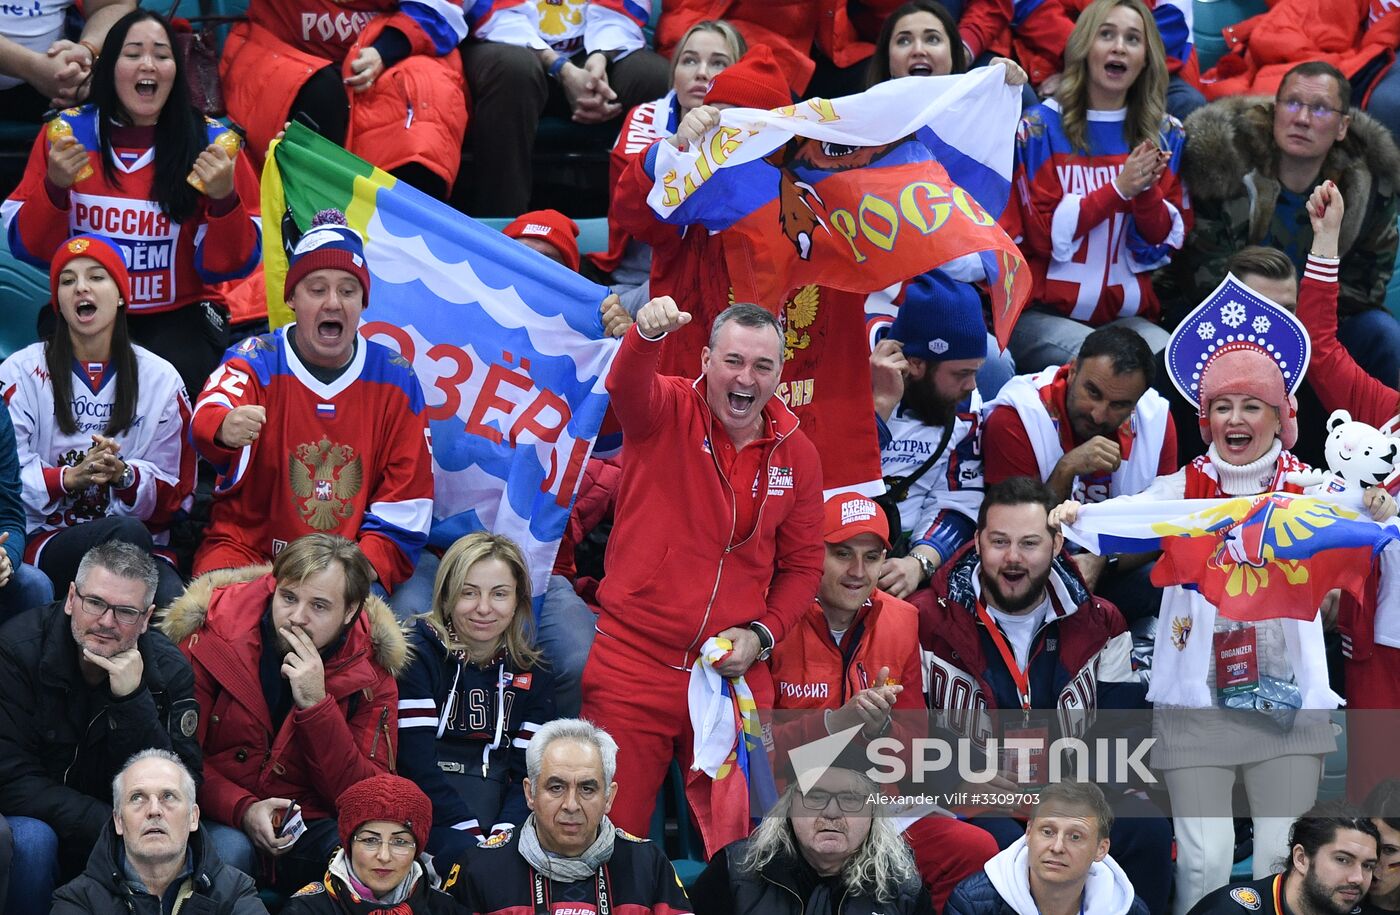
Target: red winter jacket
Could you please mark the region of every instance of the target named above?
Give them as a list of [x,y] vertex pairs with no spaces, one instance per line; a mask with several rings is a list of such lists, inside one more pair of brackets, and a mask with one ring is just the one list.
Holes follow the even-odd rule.
[[656,51],[669,58],[688,29],[702,20],[723,18],[735,26],[751,47],[759,42],[770,46],[794,93],[803,94],[815,68],[812,52],[814,45],[840,68],[848,67],[868,59],[874,52],[873,42],[885,17],[902,3],[898,0],[753,0],[666,0],[655,37]]
[[822,570],[822,477],[819,456],[790,411],[774,396],[763,409],[769,440],[748,446],[765,448],[755,485],[756,527],[745,539],[735,541],[736,498],[751,498],[750,491],[735,493],[721,471],[710,445],[728,434],[717,424],[705,399],[705,377],[693,381],[656,374],[661,342],[645,340],[635,327],[625,336],[606,384],[627,445],[606,560],[608,572],[599,589],[599,635],[617,639],[668,666],[689,670],[703,641],[725,629],[759,620],[779,642],[797,621],[819,587]]
[[[837,710],[859,691],[879,684],[874,681],[881,668],[889,668],[889,683],[904,686],[895,702],[895,710],[917,712],[924,708],[919,643],[919,612],[912,604],[877,589],[852,621],[839,647],[833,638],[820,604],[814,600],[796,627],[775,647],[770,663],[774,685],[774,710]],[[792,742],[792,746],[827,735],[822,715],[812,714],[797,722],[801,736]]]
[[1285,73],[1300,62],[1319,60],[1334,64],[1349,78],[1380,57],[1392,62],[1400,39],[1400,16],[1389,12],[1368,25],[1368,6],[1366,0],[1279,0],[1268,11],[1221,30],[1231,49],[1212,69],[1202,75],[1202,90],[1209,100],[1234,94],[1275,94]]
[[[246,130],[249,151],[259,169],[273,136],[281,130],[297,94],[312,75],[326,66],[338,66],[345,74],[361,48],[369,47],[386,27],[396,27],[410,42],[411,54],[380,75],[373,88],[362,93],[347,92],[351,117],[345,147],[386,171],[417,162],[452,185],[460,167],[461,145],[467,122],[467,96],[456,46],[467,34],[464,23],[438,16],[431,34],[420,20],[399,9],[396,0],[357,4],[361,9],[348,12],[329,0],[315,0],[326,7],[318,16],[284,0],[252,0],[248,21],[236,24],[230,32],[219,64],[229,117]],[[442,0],[442,6],[460,13],[460,0]],[[327,28],[319,23],[328,16],[331,24],[327,41]],[[378,5],[382,13],[363,8]]]
[[372,595],[350,626],[340,648],[325,662],[326,698],[307,710],[293,708],[275,733],[258,675],[262,648],[261,620],[269,607],[275,584],[270,565],[218,571],[200,577],[168,610],[160,626],[189,659],[195,676],[195,696],[201,711],[198,734],[204,755],[204,782],[199,793],[199,805],[211,820],[241,828],[243,815],[254,802],[274,796],[297,800],[308,820],[336,816],[335,799],[357,781],[393,770],[397,731],[398,688],[394,678],[407,663],[407,643],[387,605]]

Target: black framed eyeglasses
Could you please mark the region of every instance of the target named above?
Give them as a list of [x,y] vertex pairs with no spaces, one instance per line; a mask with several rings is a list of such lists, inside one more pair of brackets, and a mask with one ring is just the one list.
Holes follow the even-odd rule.
[[1306,109],[1313,118],[1320,121],[1325,121],[1342,114],[1341,110],[1319,103],[1310,104],[1298,99],[1286,99],[1280,103],[1285,111],[1290,115],[1296,115]]
[[74,586],[74,592],[80,600],[80,606],[86,614],[95,618],[101,618],[110,610],[113,614],[117,622],[125,626],[131,626],[140,621],[146,611],[132,606],[111,604],[100,598],[83,594]]
[[853,791],[839,792],[833,792],[815,788],[809,791],[799,793],[804,807],[812,811],[823,812],[834,798],[840,811],[847,813],[856,813],[864,809],[867,804],[867,795]]

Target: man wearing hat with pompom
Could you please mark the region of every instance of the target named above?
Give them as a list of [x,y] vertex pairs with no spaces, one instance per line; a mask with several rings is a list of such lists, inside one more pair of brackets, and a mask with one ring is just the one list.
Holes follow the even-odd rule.
[[371,290],[363,240],[338,210],[319,213],[292,253],[285,283],[285,298],[297,322],[272,333],[247,339],[228,352],[197,398],[192,430],[198,451],[219,470],[210,525],[195,561],[194,573],[266,562],[289,543],[308,533],[335,533],[357,542],[371,563],[378,586],[388,593],[412,574],[431,522],[433,480],[423,392],[410,364],[390,348],[361,338],[357,330]]
[[986,360],[987,338],[980,297],[969,284],[954,281],[937,269],[910,282],[889,336],[877,344],[870,361],[881,448],[881,468],[888,494],[897,501],[898,531],[891,516],[891,536],[898,535],[891,557],[885,560],[879,575],[880,589],[903,598],[928,582],[936,569],[971,538],[982,496],[982,462],[978,431],[982,403],[977,391],[977,372]]

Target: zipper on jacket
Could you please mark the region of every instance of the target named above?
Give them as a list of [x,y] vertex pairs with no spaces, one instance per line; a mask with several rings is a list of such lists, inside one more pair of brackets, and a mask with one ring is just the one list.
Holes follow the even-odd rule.
[[386,746],[386,757],[390,772],[396,769],[391,739],[389,735],[387,724],[390,710],[387,705],[382,709],[379,724],[376,729],[369,756],[370,760],[376,758],[378,744],[381,733],[383,734]]
[[[797,893],[789,887],[770,878],[765,874],[762,878],[770,884],[780,888],[792,895],[799,905],[799,915],[805,915],[805,903]],[[833,911],[840,912],[839,906]]]
[[[735,549],[734,538],[737,532],[737,496],[728,477],[721,469],[712,445],[710,453],[714,465],[730,494],[731,522],[731,531],[718,567],[711,595],[706,605],[704,617],[698,630],[685,654],[689,654],[691,650],[695,650],[705,636],[714,601],[721,581],[724,558]],[[767,484],[765,480],[764,495],[755,518],[754,529],[741,545],[756,534],[761,527],[764,508],[768,498]],[[787,434],[776,430],[772,448],[761,466],[766,471],[771,465],[772,457],[777,448],[786,438]],[[709,409],[707,403],[692,384],[691,390],[700,400],[705,409]],[[712,412],[708,429],[713,433],[715,424]]]
[[83,747],[93,725],[104,715],[106,710],[105,708],[93,716],[84,730],[82,737],[76,744],[73,759],[65,770],[63,782],[66,787],[72,769],[76,764],[81,753]]

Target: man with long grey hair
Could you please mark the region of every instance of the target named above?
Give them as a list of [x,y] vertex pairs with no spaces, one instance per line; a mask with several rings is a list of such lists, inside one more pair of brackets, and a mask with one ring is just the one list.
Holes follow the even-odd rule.
[[800,778],[790,785],[751,835],[718,851],[693,887],[690,894],[696,915],[798,915],[836,915],[840,913],[875,911],[892,915],[933,915],[932,901],[916,870],[915,861],[893,818],[876,814],[877,787],[862,771],[836,764],[826,769],[803,791]]

